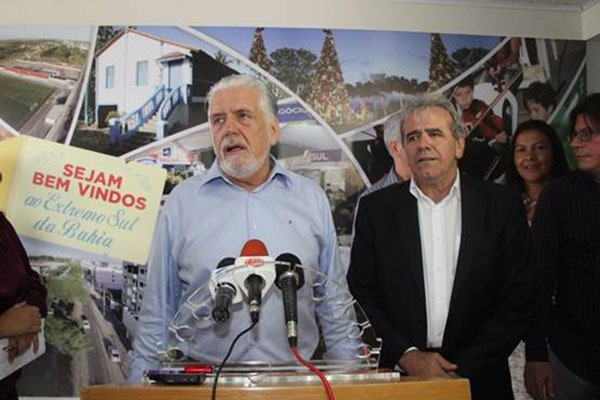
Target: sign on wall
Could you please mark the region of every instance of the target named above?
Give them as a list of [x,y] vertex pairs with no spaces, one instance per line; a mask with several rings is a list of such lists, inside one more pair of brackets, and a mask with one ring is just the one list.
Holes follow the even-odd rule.
[[159,205],[166,173],[163,169],[137,163],[127,163],[116,158],[22,135],[0,143],[0,171],[4,179],[0,184],[0,205],[19,234],[140,264],[145,263],[148,255],[153,228]]

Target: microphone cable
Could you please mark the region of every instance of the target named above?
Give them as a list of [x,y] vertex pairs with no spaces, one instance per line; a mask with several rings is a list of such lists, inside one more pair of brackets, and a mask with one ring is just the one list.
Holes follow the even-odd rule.
[[324,386],[329,400],[336,400],[330,383],[325,376],[322,371],[321,371],[316,367],[312,364],[304,359],[299,353],[297,347],[292,347],[294,355],[299,362],[308,368],[316,375],[317,375],[322,382]]
[[213,381],[211,397],[212,400],[216,400],[216,396],[218,379],[220,375],[222,370],[231,354],[238,340],[245,334],[251,331],[257,323],[255,320],[249,327],[238,334],[232,342],[226,355],[216,371],[215,376]]

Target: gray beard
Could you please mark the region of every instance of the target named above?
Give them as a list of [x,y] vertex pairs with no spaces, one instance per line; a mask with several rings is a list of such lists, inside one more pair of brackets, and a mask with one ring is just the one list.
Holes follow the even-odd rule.
[[236,179],[241,180],[249,177],[256,173],[264,164],[268,158],[269,154],[269,148],[267,148],[265,152],[258,157],[254,157],[252,154],[248,154],[242,162],[237,162],[231,159],[224,158],[223,160],[219,160],[219,166],[226,175]]

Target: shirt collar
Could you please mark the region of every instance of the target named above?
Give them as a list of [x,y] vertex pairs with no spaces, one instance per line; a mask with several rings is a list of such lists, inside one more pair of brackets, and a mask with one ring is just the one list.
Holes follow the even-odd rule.
[[[457,169],[455,180],[447,196],[438,203],[438,204],[443,202],[447,199],[454,197],[460,201],[461,197],[460,182],[460,171]],[[417,185],[415,180],[411,177],[409,190],[412,195],[419,201],[427,200],[433,202],[429,197],[425,195]]]
[[[273,167],[266,181],[253,191],[257,191],[271,182],[276,179],[281,180],[288,188],[291,184],[291,172],[281,166],[279,162],[271,155],[270,158]],[[200,183],[200,187],[202,187],[218,180],[226,182],[228,184],[239,187],[229,179],[219,166],[218,160],[215,160],[209,170],[204,174],[202,182]]]

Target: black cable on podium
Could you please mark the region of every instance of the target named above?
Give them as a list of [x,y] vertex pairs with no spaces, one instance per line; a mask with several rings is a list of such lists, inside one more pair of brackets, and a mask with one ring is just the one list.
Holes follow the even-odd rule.
[[211,399],[216,400],[216,391],[217,387],[218,379],[222,370],[230,356],[238,340],[245,334],[252,330],[258,321],[256,321],[251,324],[251,326],[246,329],[238,334],[232,342],[227,353],[225,357],[219,366],[215,374],[213,382],[212,389]]

